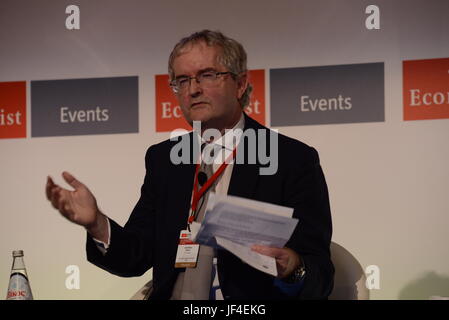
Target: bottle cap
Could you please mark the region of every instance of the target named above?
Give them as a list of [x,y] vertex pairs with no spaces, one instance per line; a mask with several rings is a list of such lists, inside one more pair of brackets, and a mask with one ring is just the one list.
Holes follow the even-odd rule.
[[15,257],[18,257],[23,256],[23,250],[14,250],[12,254],[14,258]]

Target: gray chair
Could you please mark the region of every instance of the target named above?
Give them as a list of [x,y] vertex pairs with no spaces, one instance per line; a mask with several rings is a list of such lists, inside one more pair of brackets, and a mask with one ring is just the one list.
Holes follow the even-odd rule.
[[153,290],[152,280],[149,281],[131,297],[130,300],[148,300],[148,299],[151,294]]
[[[330,247],[331,251],[331,258],[335,268],[334,287],[329,299],[330,300],[369,300],[369,291],[366,287],[366,276],[362,267],[355,257],[347,250],[343,247],[333,242],[332,242]],[[133,300],[147,300],[152,292],[152,280],[150,280],[130,298]]]
[[362,267],[358,261],[348,250],[336,243],[332,242],[330,247],[331,253],[331,258],[335,268],[334,288],[328,300],[369,300],[369,291],[366,286],[366,275]]

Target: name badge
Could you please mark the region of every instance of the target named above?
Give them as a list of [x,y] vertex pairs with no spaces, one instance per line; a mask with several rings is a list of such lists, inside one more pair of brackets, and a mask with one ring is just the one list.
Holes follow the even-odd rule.
[[175,264],[175,268],[195,268],[197,263],[198,256],[199,250],[199,244],[193,242],[191,237],[192,237],[191,233],[187,230],[182,230],[180,233],[179,241],[176,258]]

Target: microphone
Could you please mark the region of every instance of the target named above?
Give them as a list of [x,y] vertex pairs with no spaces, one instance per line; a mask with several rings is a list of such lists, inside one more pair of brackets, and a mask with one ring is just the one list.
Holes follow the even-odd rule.
[[202,171],[199,171],[198,175],[197,179],[198,177],[198,182],[200,186],[203,186],[206,182],[208,178],[206,173]]

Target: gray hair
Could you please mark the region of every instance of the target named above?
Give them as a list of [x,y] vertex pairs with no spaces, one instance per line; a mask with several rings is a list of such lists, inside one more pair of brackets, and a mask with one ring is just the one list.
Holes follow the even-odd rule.
[[[218,31],[202,30],[202,31],[194,33],[180,40],[175,46],[170,55],[169,60],[168,69],[170,81],[174,79],[175,76],[173,68],[174,59],[179,56],[181,52],[187,45],[191,45],[203,42],[209,46],[217,46],[221,48],[221,53],[218,58],[219,62],[231,72],[237,75],[247,71],[247,55],[243,47],[239,42],[224,35]],[[253,89],[250,83],[247,88],[239,100],[241,107],[244,108],[250,103],[250,95]]]

